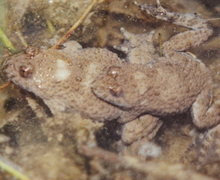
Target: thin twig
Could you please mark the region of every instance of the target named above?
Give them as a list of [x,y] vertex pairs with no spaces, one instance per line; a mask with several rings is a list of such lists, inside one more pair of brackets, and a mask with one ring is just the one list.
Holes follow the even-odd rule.
[[16,32],[17,35],[24,46],[26,49],[28,46],[28,44],[26,42],[19,29],[17,29]]
[[0,90],[2,90],[9,86],[11,83],[11,81],[10,81],[6,83],[1,86],[0,85]]
[[61,39],[58,43],[53,46],[52,49],[57,49],[61,44],[67,40],[67,39],[72,33],[82,22],[87,16],[89,12],[90,12],[94,5],[95,3],[96,5],[97,0],[93,0],[91,4],[90,4],[86,10],[80,18],[72,27]]
[[162,38],[160,32],[159,35],[159,56],[162,57],[163,56],[162,43]]

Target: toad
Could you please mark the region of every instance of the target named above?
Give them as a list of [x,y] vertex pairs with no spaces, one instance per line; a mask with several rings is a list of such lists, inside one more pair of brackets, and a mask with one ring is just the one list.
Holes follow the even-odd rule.
[[[212,77],[210,71],[201,61],[190,54],[183,52],[187,49],[198,45],[205,41],[212,33],[206,20],[197,16],[196,14],[185,14],[168,12],[158,3],[157,7],[144,5],[138,5],[142,11],[158,19],[189,28],[190,30],[177,34],[168,41],[163,44],[163,50],[164,56],[160,57],[155,54],[155,49],[152,44],[152,32],[145,35],[134,35],[121,29],[127,41],[117,48],[126,52],[128,57],[124,60],[120,59],[116,54],[105,49],[97,48],[90,48],[82,49],[80,45],[76,42],[69,42],[64,50],[54,49],[38,49],[34,47],[27,48],[25,53],[20,53],[3,62],[3,72],[7,79],[24,89],[33,93],[41,98],[50,109],[54,115],[60,112],[68,113],[71,112],[78,112],[84,116],[91,119],[100,121],[117,120],[122,123],[127,123],[123,126],[126,133],[121,137],[127,143],[131,143],[139,138],[149,134],[153,137],[161,124],[159,117],[183,112],[191,107],[194,124],[199,128],[204,128],[216,125],[220,121],[219,110],[220,100],[210,105],[210,100],[212,97]],[[138,128],[135,130],[132,121],[136,120]],[[146,37],[146,41],[140,41],[136,39]],[[138,124],[140,120],[142,125]]]
[[[183,14],[175,12],[167,12],[158,2],[157,6],[140,5],[135,3],[143,12],[157,19],[169,22],[178,25],[189,28],[190,30],[177,34],[163,44],[163,56],[156,58],[154,57],[149,60],[149,52],[147,55],[147,61],[143,60],[143,57],[140,57],[141,61],[136,60],[138,56],[131,56],[131,52],[136,48],[141,48],[139,43],[135,47],[131,45],[124,47],[127,43],[122,44],[121,49],[128,53],[130,58],[127,63],[123,63],[118,66],[114,65],[107,68],[95,79],[92,85],[92,90],[95,95],[104,101],[122,110],[118,122],[125,123],[131,121],[139,117],[150,116],[158,117],[181,113],[191,108],[193,122],[200,129],[214,126],[220,122],[220,100],[216,101],[212,104],[210,103],[212,98],[212,88],[213,82],[210,70],[199,59],[184,51],[189,48],[197,46],[206,40],[212,34],[212,30],[205,19],[197,16],[197,14]],[[131,58],[136,58],[135,61]],[[133,64],[129,62],[135,62]]]

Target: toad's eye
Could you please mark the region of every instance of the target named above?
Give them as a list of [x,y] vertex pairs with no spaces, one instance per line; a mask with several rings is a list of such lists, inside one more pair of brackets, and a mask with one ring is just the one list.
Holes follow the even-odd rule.
[[112,66],[108,69],[107,74],[107,75],[112,76],[110,77],[116,78],[120,72],[120,70],[121,68],[117,66]]
[[21,76],[21,77],[28,78],[31,76],[32,72],[32,71],[29,67],[25,66],[20,66],[19,71],[19,72]]

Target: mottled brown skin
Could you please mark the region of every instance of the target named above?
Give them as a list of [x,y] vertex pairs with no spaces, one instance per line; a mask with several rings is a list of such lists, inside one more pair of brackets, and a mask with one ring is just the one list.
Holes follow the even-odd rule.
[[111,66],[107,71],[105,75],[100,76],[93,84],[93,92],[100,98],[124,110],[123,111],[120,117],[120,122],[128,122],[138,117],[143,114],[149,114],[159,116],[164,116],[183,112],[191,107],[191,106],[196,100],[198,96],[204,90],[209,90],[212,85],[212,78],[209,69],[204,64],[199,61],[196,61],[191,55],[183,54],[176,60],[174,59],[170,60],[166,58],[160,58],[154,61],[152,61],[142,66],[135,64],[131,66],[128,64],[124,64],[117,66],[119,70],[117,76],[113,77],[108,72],[112,70]]
[[[209,27],[206,20],[201,18],[194,14],[184,14],[168,12],[160,5],[157,7],[145,5],[138,5],[144,12],[158,19],[166,21],[186,27],[190,28],[191,30],[179,33],[163,44],[163,50],[164,56],[147,62],[146,64],[133,64],[125,63],[118,66],[109,67],[102,75],[98,76],[92,85],[92,89],[95,95],[101,99],[123,110],[118,121],[124,123],[146,114],[158,117],[180,113],[190,108],[192,109],[193,120],[196,126],[200,128],[205,128],[216,125],[220,122],[220,101],[217,101],[210,106],[210,103],[212,91],[212,78],[210,70],[199,60],[193,56],[183,51],[191,47],[198,45],[206,40],[212,34],[212,30]],[[114,76],[112,75],[114,71]]]
[[145,140],[143,141],[149,141],[154,138],[158,130],[161,126],[162,125],[162,121],[160,121],[160,119],[151,115],[144,115],[132,121],[128,122],[123,125],[123,132],[121,138],[121,139],[124,145],[125,144],[129,145],[136,141],[142,139],[140,138],[145,137]]
[[[43,99],[54,115],[60,112],[72,112],[76,111],[89,118],[100,121],[110,120],[118,118],[120,110],[113,106],[106,103],[92,94],[90,87],[92,82],[97,75],[101,73],[106,66],[110,66],[114,64],[120,64],[120,59],[118,59],[117,55],[105,49],[93,48],[72,50],[76,46],[76,42],[74,46],[70,45],[64,50],[49,49],[39,50],[39,52],[32,56],[28,53],[21,53],[13,56],[4,63],[3,72],[7,77],[10,80],[22,88],[33,93]],[[63,69],[69,73],[65,79],[61,80],[55,76],[59,65],[62,66],[63,63],[65,65]],[[61,65],[57,61],[61,60]],[[61,72],[62,74],[62,67]]]

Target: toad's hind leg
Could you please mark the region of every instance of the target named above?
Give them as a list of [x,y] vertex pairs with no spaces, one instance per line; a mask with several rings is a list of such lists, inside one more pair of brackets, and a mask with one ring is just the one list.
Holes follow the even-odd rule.
[[160,4],[158,0],[157,2],[157,6],[141,5],[137,3],[135,3],[143,12],[159,20],[161,20],[165,21],[191,29],[182,33],[180,33],[174,36],[168,41],[163,44],[163,52],[165,56],[169,57],[173,55],[176,52],[184,51],[189,48],[192,47],[196,46],[207,40],[210,35],[212,34],[212,30],[209,26],[207,20],[204,19],[200,17],[195,14],[184,14],[176,12],[169,12],[164,9]]
[[204,128],[208,128],[216,125],[220,123],[220,100],[217,100],[213,103],[210,102],[211,97],[211,93],[210,93],[212,89],[210,84],[209,83],[209,87],[205,88],[204,89],[197,97],[195,102],[193,103],[192,108],[192,113],[193,121],[196,126],[201,129]]
[[145,137],[145,140],[150,140],[155,137],[155,136],[162,124],[162,120],[161,122],[158,117],[155,117],[148,114],[147,114],[140,116],[141,117],[135,119],[132,121],[128,122],[123,125],[122,136],[121,138],[124,144],[130,144],[144,137]]

